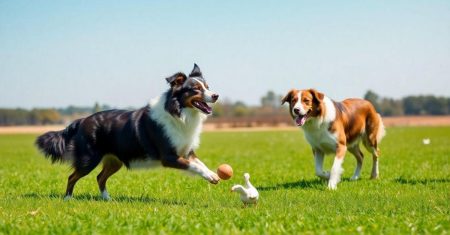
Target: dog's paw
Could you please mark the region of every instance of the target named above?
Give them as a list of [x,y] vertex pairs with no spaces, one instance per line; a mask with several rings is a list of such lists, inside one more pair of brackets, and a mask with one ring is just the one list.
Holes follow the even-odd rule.
[[65,201],[69,201],[73,198],[72,195],[66,195],[63,200]]
[[111,199],[111,198],[108,192],[106,190],[102,192],[101,195],[102,199],[106,201],[110,201]]
[[379,178],[378,174],[371,175],[371,178],[369,179],[374,180],[380,179]]
[[328,189],[332,190],[336,190],[337,189],[337,185],[340,181],[340,178],[338,177],[331,177],[329,181],[328,182]]
[[328,189],[331,190],[336,190],[337,188],[337,183],[330,180],[328,183]]
[[203,179],[204,178],[210,182],[210,183],[214,184],[218,184],[220,180],[219,176],[215,173],[211,171],[207,172],[207,173],[203,175]]
[[355,181],[359,180],[359,176],[355,176],[355,175],[351,177],[350,180],[351,181]]
[[215,174],[213,175],[212,175],[210,179],[208,181],[213,184],[218,184],[220,180],[220,178]]

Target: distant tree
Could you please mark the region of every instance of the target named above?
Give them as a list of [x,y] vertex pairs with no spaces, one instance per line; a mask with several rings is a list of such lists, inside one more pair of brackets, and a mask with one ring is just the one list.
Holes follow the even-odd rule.
[[44,124],[42,125],[60,123],[62,119],[60,114],[54,109],[32,109],[29,116],[30,124],[39,125]]
[[426,111],[424,109],[424,104],[423,99],[418,96],[408,96],[404,98],[403,97],[403,101],[404,111],[406,115],[421,115],[426,114]]
[[22,109],[0,109],[0,125],[23,125],[28,124],[28,121],[29,111]]
[[450,114],[450,98],[445,98],[446,102],[446,106],[447,108],[446,107],[447,113],[448,114]]
[[249,114],[249,110],[245,103],[238,101],[233,106],[233,116],[237,117],[241,117],[245,116]]
[[225,109],[224,105],[220,102],[216,102],[212,108],[213,110],[212,116],[215,117],[220,117],[224,116]]
[[[233,105],[231,101],[227,98],[224,98],[220,103],[220,107],[218,107],[219,115],[221,115],[223,117],[229,117],[233,116]],[[213,114],[214,116],[214,112],[213,110]],[[221,109],[223,110],[220,110]],[[223,113],[220,113],[221,112]]]
[[41,113],[37,110],[39,109],[34,109],[30,111],[29,116],[29,124],[36,125],[40,124],[42,120]]
[[[113,108],[109,105],[104,104],[101,106],[101,110],[110,110]],[[135,108],[130,108],[130,110],[133,110]]]
[[66,114],[71,115],[75,113],[77,109],[75,106],[71,105],[67,107],[66,110]]
[[265,96],[264,95],[261,99],[261,106],[264,107],[271,107],[275,108],[280,106],[280,100],[278,99],[279,95],[278,97],[273,91],[268,91]]
[[71,106],[69,106],[65,108],[61,108],[56,110],[59,112],[63,115],[67,115],[82,114],[92,113],[93,111],[93,107],[84,107],[69,105]]
[[406,115],[445,115],[450,114],[450,106],[449,102],[450,98],[441,97],[437,97],[429,95],[430,96],[409,96],[402,99],[404,110]]
[[390,98],[382,98],[379,104],[379,108],[378,112],[379,112],[384,116],[400,116],[404,114],[403,109],[403,102],[402,104],[401,100],[397,100]]
[[432,115],[442,115],[449,114],[448,105],[447,103],[448,101],[449,100],[443,97],[427,96],[425,97],[424,98],[424,108],[427,114]]
[[61,121],[61,115],[54,109],[43,109],[42,111],[41,109],[41,114],[42,120],[41,124],[53,124],[60,123]]
[[99,104],[100,103],[96,102],[93,109],[93,113],[96,113],[102,111],[102,109]]

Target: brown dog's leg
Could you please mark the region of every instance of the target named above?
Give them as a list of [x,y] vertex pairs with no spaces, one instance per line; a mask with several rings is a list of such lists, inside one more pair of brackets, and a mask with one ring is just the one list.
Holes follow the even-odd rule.
[[371,175],[371,179],[378,179],[379,175],[378,163],[379,153],[379,149],[373,149],[372,154],[373,159],[373,163]]
[[383,123],[380,115],[374,112],[370,117],[370,122],[367,126],[366,129],[367,135],[364,142],[366,149],[370,152],[371,152],[373,159],[373,163],[371,175],[371,179],[377,179],[379,176],[378,162],[380,154],[380,152],[379,147],[378,147],[381,140],[385,134],[385,131]]
[[324,172],[323,169],[324,153],[321,151],[317,149],[313,149],[313,151],[315,162],[315,174],[321,178],[325,180],[329,180],[330,176],[330,173],[328,172]]
[[356,146],[349,149],[347,150],[355,156],[357,163],[354,174],[351,178],[350,180],[357,180],[360,178],[360,174],[362,166],[364,156],[359,147],[359,145],[356,145]]
[[347,149],[346,145],[340,144],[339,143],[336,149],[336,155],[330,173],[330,178],[328,184],[328,188],[332,190],[333,190],[337,189],[337,185],[340,181],[340,178],[343,171],[342,166],[342,165],[345,155]]

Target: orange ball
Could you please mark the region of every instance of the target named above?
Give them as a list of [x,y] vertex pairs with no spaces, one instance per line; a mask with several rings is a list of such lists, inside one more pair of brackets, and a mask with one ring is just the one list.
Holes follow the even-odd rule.
[[221,179],[226,180],[230,179],[233,175],[233,170],[230,165],[226,164],[222,164],[218,167],[217,172],[218,175]]

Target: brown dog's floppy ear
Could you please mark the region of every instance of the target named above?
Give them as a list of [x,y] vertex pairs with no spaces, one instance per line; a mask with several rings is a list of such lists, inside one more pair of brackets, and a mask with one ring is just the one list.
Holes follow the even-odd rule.
[[286,102],[290,102],[296,91],[295,89],[291,89],[285,96],[281,101],[283,102],[281,103],[282,105]]
[[171,87],[178,86],[182,85],[186,80],[187,78],[185,74],[180,72],[175,74],[170,77],[166,78],[166,80],[170,85]]
[[313,96],[313,100],[318,103],[321,103],[323,101],[324,95],[323,93],[319,92],[318,91],[314,89],[310,89],[309,91],[312,95]]

